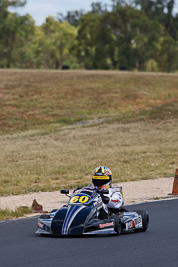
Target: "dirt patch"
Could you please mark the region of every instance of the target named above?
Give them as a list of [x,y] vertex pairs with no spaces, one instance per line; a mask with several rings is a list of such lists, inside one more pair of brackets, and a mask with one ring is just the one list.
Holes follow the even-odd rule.
[[[144,180],[114,184],[114,186],[123,186],[124,202],[125,205],[133,203],[147,202],[157,200],[171,198],[173,197],[168,195],[168,194],[172,192],[172,189],[174,178],[160,178],[158,179]],[[36,199],[38,203],[42,205],[44,211],[50,211],[53,209],[60,207],[68,201],[68,197],[64,195],[61,195],[59,191],[49,192],[30,193],[32,194],[14,196],[0,197],[0,208],[3,209],[7,208],[13,210],[20,206],[26,206],[31,207],[34,199]],[[73,191],[71,189],[70,193]],[[33,215],[35,214],[30,214]]]

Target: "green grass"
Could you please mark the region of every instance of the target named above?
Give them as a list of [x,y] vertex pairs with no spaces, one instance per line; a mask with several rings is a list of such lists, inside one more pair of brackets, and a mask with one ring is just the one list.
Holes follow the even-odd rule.
[[173,176],[178,165],[178,155],[177,151],[178,143],[178,74],[117,72],[113,71],[61,71],[0,70],[0,162],[0,196],[22,194],[31,192],[59,190],[61,188],[73,188],[77,186],[83,186],[91,183],[91,174],[94,168],[100,165],[105,165],[112,169],[114,182],[130,181],[134,180]]
[[14,211],[7,209],[0,209],[0,221],[9,219],[13,219],[17,218],[22,217],[25,215],[32,213],[32,209],[28,207],[24,206],[23,206],[16,208],[15,211]]

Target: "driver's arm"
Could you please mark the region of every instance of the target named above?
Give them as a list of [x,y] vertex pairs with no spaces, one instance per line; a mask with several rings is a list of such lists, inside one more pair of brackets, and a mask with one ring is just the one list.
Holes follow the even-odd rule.
[[119,192],[121,191],[117,191],[115,192],[111,195],[108,203],[107,204],[107,205],[109,208],[118,209],[123,205],[123,198],[121,193]]

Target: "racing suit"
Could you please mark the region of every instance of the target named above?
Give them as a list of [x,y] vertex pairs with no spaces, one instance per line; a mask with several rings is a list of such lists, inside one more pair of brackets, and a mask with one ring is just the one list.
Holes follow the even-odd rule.
[[103,194],[103,198],[102,196],[103,202],[103,208],[107,214],[109,212],[108,208],[112,209],[116,209],[118,210],[123,204],[123,197],[121,193],[120,189],[112,187],[108,188],[109,194]]
[[[103,209],[100,210],[100,214],[102,218],[107,218],[107,217],[109,213],[109,209],[112,209],[118,211],[124,203],[123,197],[121,192],[121,188],[109,187],[111,188],[107,189],[109,192],[110,193],[101,195],[102,201],[103,201],[102,206],[103,204]],[[94,188],[93,185],[88,187],[89,189],[93,189]]]

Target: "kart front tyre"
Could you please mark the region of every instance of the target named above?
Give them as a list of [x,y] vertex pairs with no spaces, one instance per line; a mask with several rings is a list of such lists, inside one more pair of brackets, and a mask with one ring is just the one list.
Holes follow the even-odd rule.
[[121,223],[119,215],[111,215],[110,218],[113,219],[114,219],[114,229],[116,233],[115,235],[119,236],[121,233]]
[[134,231],[139,232],[144,232],[148,229],[149,223],[149,215],[147,211],[143,210],[136,210],[135,212],[142,216],[142,221],[143,227],[139,229],[135,229]]
[[39,218],[42,219],[50,219],[50,215],[46,214],[42,214],[42,216],[41,214]]
[[57,209],[53,209],[50,213],[53,213],[57,211]]

